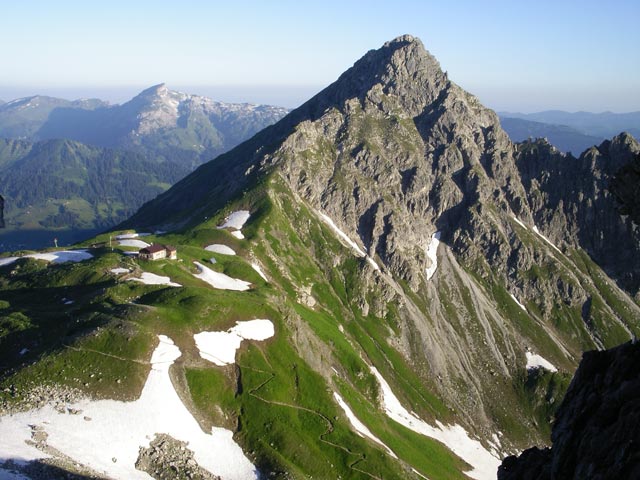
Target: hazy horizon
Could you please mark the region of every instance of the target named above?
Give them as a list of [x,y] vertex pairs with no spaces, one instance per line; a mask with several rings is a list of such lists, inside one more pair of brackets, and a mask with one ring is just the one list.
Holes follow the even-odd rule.
[[[167,84],[168,88],[190,94],[205,96],[217,101],[229,103],[249,103],[279,106],[292,109],[299,106],[328,85],[275,86],[245,85],[175,86]],[[7,102],[22,98],[38,95],[60,98],[67,100],[90,99],[99,99],[114,104],[121,104],[127,102],[144,90],[162,82],[157,82],[153,84],[110,87],[103,86],[99,87],[84,86],[72,87],[24,87],[0,86],[0,100]],[[599,109],[594,105],[589,109],[587,104],[580,108],[572,108],[570,103],[556,103],[551,106],[533,101],[535,93],[519,96],[511,92],[512,102],[506,95],[502,100],[490,92],[479,93],[469,90],[473,94],[477,96],[485,106],[497,112],[503,112],[527,114],[555,110],[570,112],[605,113],[631,113],[640,111],[640,108],[636,109],[613,108]],[[527,101],[518,102],[516,98],[526,98]]]
[[547,110],[631,112],[640,110],[640,64],[636,47],[640,42],[640,31],[634,23],[640,14],[640,4],[623,0],[613,0],[604,5],[597,1],[565,2],[542,0],[533,6],[502,0],[456,2],[455,8],[433,1],[399,0],[391,5],[381,1],[270,2],[247,0],[232,4],[189,0],[178,5],[165,1],[112,2],[100,4],[68,0],[54,2],[36,0],[27,3],[13,2],[0,7],[5,22],[0,32],[6,66],[0,84],[0,99],[6,101],[25,96],[44,94],[66,98],[97,97],[116,103],[126,101],[141,90],[155,84],[166,83],[170,88],[210,96],[217,100],[275,104],[291,108],[298,105],[331,82],[369,50],[379,48],[384,42],[406,33],[419,37],[454,82],[477,96],[486,106],[501,111],[531,112]]

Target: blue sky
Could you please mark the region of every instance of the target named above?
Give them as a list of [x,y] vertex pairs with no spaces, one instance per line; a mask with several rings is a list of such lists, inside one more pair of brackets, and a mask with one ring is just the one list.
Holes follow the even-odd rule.
[[542,109],[640,111],[640,4],[637,0],[581,1],[564,0],[528,2],[520,1],[347,1],[215,1],[112,0],[108,1],[1,1],[0,6],[3,69],[0,75],[0,100],[39,93],[67,97],[96,96],[122,102],[146,86],[166,82],[170,88],[215,96],[222,100],[268,102],[294,106],[334,80],[368,50],[380,47],[385,41],[407,32],[419,37],[455,82],[480,97],[484,104],[498,110],[538,111]]

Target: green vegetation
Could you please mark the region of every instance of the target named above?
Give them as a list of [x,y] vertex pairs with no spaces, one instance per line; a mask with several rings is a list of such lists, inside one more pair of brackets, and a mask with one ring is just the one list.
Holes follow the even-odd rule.
[[[455,406],[445,400],[426,357],[409,355],[393,342],[402,336],[408,351],[424,349],[421,334],[402,322],[400,296],[381,300],[365,259],[357,258],[305,204],[295,200],[279,176],[267,177],[237,202],[228,204],[201,223],[178,232],[145,237],[146,241],[177,245],[179,260],[140,261],[122,254],[127,248],[109,245],[110,232],[84,242],[95,258],[75,264],[52,265],[27,258],[0,268],[0,364],[8,366],[0,372],[0,400],[18,406],[29,388],[40,384],[68,386],[97,398],[135,399],[139,394],[150,370],[148,362],[159,333],[171,337],[183,354],[171,369],[178,389],[203,426],[222,426],[234,430],[236,439],[258,467],[280,478],[336,477],[343,478],[415,478],[412,468],[433,480],[462,478],[470,467],[441,445],[390,420],[381,408],[379,386],[369,367],[376,366],[406,408],[428,422],[461,423]],[[454,335],[481,337],[489,327],[498,349],[512,349],[509,335],[515,333],[561,369],[561,373],[526,372],[520,363],[507,366],[512,377],[504,375],[501,365],[486,361],[484,368],[492,373],[485,387],[494,396],[486,401],[485,412],[517,445],[548,435],[550,422],[566,389],[573,364],[559,348],[553,334],[577,353],[591,338],[577,308],[557,304],[547,313],[538,304],[529,301],[525,313],[510,296],[500,277],[489,269],[485,259],[470,258],[467,279],[456,269],[435,284],[439,303]],[[192,335],[204,331],[223,331],[240,321],[266,317],[274,322],[276,333],[270,340],[243,342],[234,365],[218,367],[200,357]],[[592,330],[614,341],[619,335],[609,320],[615,292],[606,290],[606,283],[596,288],[603,296],[594,295]],[[194,261],[253,285],[248,292],[217,290],[195,277]],[[341,394],[359,419],[399,457],[396,461],[380,446],[357,435],[332,395],[334,391]],[[571,261],[540,263],[521,275],[531,281],[570,280]],[[410,302],[425,315],[425,328],[431,328],[434,299],[398,280],[403,302]],[[216,227],[228,213],[245,208],[253,213],[243,230],[243,241]],[[501,317],[510,319],[508,330],[497,323],[499,319],[488,315],[488,328],[468,279],[472,280]],[[183,286],[174,288],[128,281],[143,271],[164,275]],[[235,249],[236,257],[204,251],[204,246],[220,242]],[[270,280],[266,283],[249,264],[258,260]],[[470,361],[483,360],[486,351],[468,352]],[[119,266],[131,272],[118,277],[109,271]],[[384,302],[384,309],[362,308],[363,301],[372,306]],[[464,378],[451,381],[463,393]],[[583,260],[580,268],[594,268]]]
[[[8,226],[13,229],[64,228],[80,229],[105,228],[127,218],[143,203],[165,190],[188,172],[187,168],[165,162],[151,161],[138,154],[94,147],[67,140],[51,140],[31,144],[10,140],[0,140],[0,188],[6,200],[6,218]],[[20,156],[14,159],[16,150],[20,150]],[[9,148],[15,144],[23,148]]]

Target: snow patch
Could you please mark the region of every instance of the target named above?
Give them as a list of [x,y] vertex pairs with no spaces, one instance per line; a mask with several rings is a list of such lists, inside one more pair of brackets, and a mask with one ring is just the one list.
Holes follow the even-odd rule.
[[222,366],[235,363],[236,350],[240,347],[242,340],[254,340],[261,341],[272,337],[275,332],[273,324],[270,320],[256,319],[257,320],[243,321],[236,322],[235,326],[226,331],[214,332],[203,332],[193,335],[201,357],[219,366]]
[[527,351],[526,354],[527,361],[526,366],[527,370],[534,369],[542,368],[547,370],[551,372],[558,372],[557,368],[552,364],[541,356]]
[[329,226],[338,236],[352,248],[353,248],[360,257],[366,257],[366,253],[345,233],[336,226],[332,219],[325,214],[321,212],[317,211],[316,213],[319,215],[323,222]]
[[528,227],[515,216],[512,216],[513,220],[519,225],[526,230],[528,230]]
[[540,232],[538,228],[534,224],[533,230],[536,234],[542,238],[542,239],[559,253],[562,253],[560,249],[554,244],[544,235]]
[[247,210],[240,210],[232,213],[226,218],[224,223],[216,228],[218,229],[231,228],[238,230],[242,229],[244,225],[250,216],[250,212]]
[[374,259],[367,255],[366,260],[376,271],[380,271],[381,270],[378,264],[376,263]]
[[527,310],[525,306],[512,294],[510,293],[511,298],[516,302],[516,303],[523,311],[527,312]]
[[125,268],[117,267],[119,268],[114,268],[109,271],[117,275],[128,273],[131,271],[129,269]]
[[502,461],[485,449],[480,442],[469,437],[468,433],[460,425],[446,426],[436,421],[437,427],[433,427],[422,420],[413,413],[409,413],[402,405],[391,389],[389,385],[373,365],[371,370],[378,380],[382,390],[385,413],[392,419],[404,426],[418,433],[436,440],[442,443],[449,449],[474,468],[465,474],[477,480],[495,480],[497,469]]
[[258,273],[263,280],[268,282],[268,280],[261,268],[257,263],[253,262],[252,261],[251,265],[254,270]]
[[222,273],[216,272],[198,262],[193,263],[199,268],[199,273],[193,275],[196,277],[208,283],[215,288],[220,289],[227,290],[244,291],[249,290],[251,284],[248,282],[230,277]]
[[231,231],[231,235],[238,239],[243,239],[245,238],[241,231],[239,231],[241,230]]
[[[205,433],[179,398],[169,376],[169,367],[182,353],[169,337],[159,335],[159,344],[151,358],[151,370],[139,399],[132,402],[123,402],[111,400],[83,400],[70,406],[82,411],[82,415],[60,414],[51,406],[0,418],[0,457],[26,461],[49,457],[25,442],[31,439],[31,425],[43,428],[48,435],[47,443],[75,461],[88,466],[108,478],[149,479],[149,475],[136,469],[135,464],[141,447],[147,448],[156,433],[166,433],[180,441],[186,441],[200,466],[226,480],[258,479],[258,472],[232,438],[234,432],[221,428],[213,427],[210,433]],[[89,417],[92,421],[86,421],[83,417]]]
[[366,427],[356,416],[340,395],[336,392],[334,392],[334,397],[339,405],[342,409],[356,432],[359,436],[368,438],[383,447],[389,454],[391,456],[396,459],[398,458],[392,450],[387,446]]
[[10,257],[0,258],[0,266],[8,265],[14,262],[20,258],[30,258],[48,261],[52,263],[79,262],[93,258],[93,255],[86,250],[73,250],[69,251],[56,251],[44,253],[29,254],[22,257]]
[[437,251],[440,241],[441,236],[441,232],[438,231],[433,234],[430,242],[426,252],[427,257],[431,260],[431,264],[426,270],[427,280],[431,279],[435,273],[437,269]]
[[8,257],[0,258],[0,266],[3,266],[8,265],[16,261],[19,257],[14,256],[12,257]]
[[151,235],[151,233],[128,233],[124,234],[120,234],[113,237],[117,240],[135,239],[135,238],[147,236]]
[[151,245],[141,240],[131,239],[126,239],[124,240],[120,240],[119,243],[120,246],[128,247],[145,248],[150,246]]
[[206,247],[205,248],[206,251],[209,251],[215,253],[226,255],[236,255],[236,252],[231,248],[223,244],[213,244]]
[[170,277],[157,275],[153,273],[147,272],[143,272],[139,278],[130,278],[129,280],[133,281],[137,281],[149,285],[165,285],[173,287],[179,287],[183,286],[177,283],[171,282]]

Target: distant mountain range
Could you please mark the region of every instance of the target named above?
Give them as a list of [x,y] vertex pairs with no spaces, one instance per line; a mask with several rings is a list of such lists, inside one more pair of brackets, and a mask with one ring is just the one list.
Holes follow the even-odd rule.
[[[44,246],[32,233],[26,239],[23,230],[61,229],[89,231],[106,228],[126,218],[144,202],[165,190],[200,164],[212,159],[250,137],[286,114],[288,109],[274,106],[223,103],[204,97],[172,91],[162,84],[147,89],[123,105],[112,105],[99,99],[67,100],[44,96],[35,96],[14,100],[0,105],[0,140],[0,160],[0,192],[6,197],[7,231],[0,232],[0,250]],[[76,235],[70,235],[70,241],[79,240]]]
[[547,138],[549,142],[563,152],[572,152],[576,155],[595,145],[599,144],[605,139],[602,137],[587,135],[571,127],[564,125],[557,125],[515,118],[505,117],[500,116],[500,122],[502,127],[514,142],[527,141],[528,139],[543,138]]
[[527,114],[507,112],[500,112],[499,115],[502,126],[509,135],[513,141],[522,141],[532,138],[544,137],[561,151],[579,154],[591,146],[599,144],[605,139],[626,132],[636,137],[640,137],[640,112],[620,113],[605,112],[601,113],[579,112],[569,112],[553,110]]
[[33,141],[64,138],[102,147],[131,150],[145,155],[151,160],[165,160],[192,168],[226,151],[282,117],[289,111],[285,108],[264,105],[221,103],[205,97],[169,90],[163,83],[145,90],[131,100],[121,105],[111,105],[100,100],[77,100],[72,102],[51,97],[37,96],[15,100],[0,106],[0,137],[25,139]]

